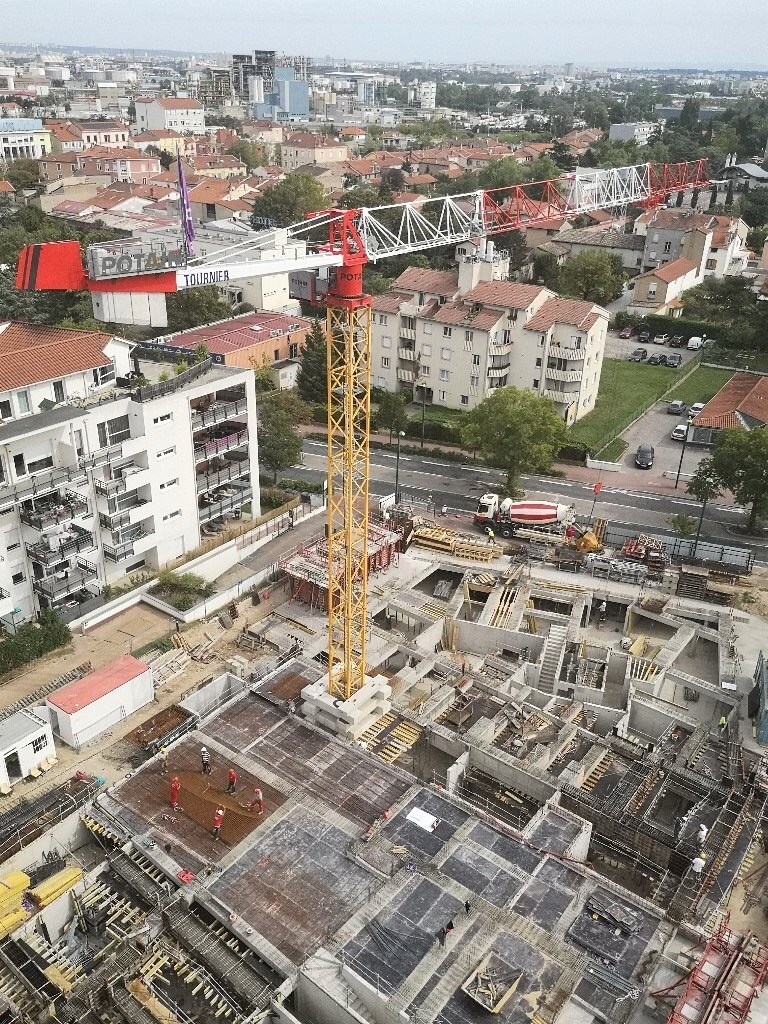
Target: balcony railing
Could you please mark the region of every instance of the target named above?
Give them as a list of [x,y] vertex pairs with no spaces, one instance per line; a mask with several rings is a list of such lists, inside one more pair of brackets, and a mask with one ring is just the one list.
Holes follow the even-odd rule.
[[556,403],[569,405],[578,403],[579,399],[579,392],[562,392],[554,390],[544,390],[543,395]]
[[196,478],[196,491],[200,494],[220,486],[228,481],[242,477],[250,472],[250,461],[246,459],[231,461],[223,468],[205,473],[198,474]]
[[42,532],[84,514],[88,511],[88,505],[86,501],[70,492],[68,492],[67,498],[56,504],[46,504],[44,508],[39,506],[26,508],[22,507],[19,514],[22,522],[36,530]]
[[578,382],[582,380],[583,372],[581,369],[565,369],[547,368],[545,372],[545,377],[552,380],[568,382]]
[[250,486],[238,488],[236,493],[214,502],[199,507],[199,520],[201,524],[207,522],[220,516],[229,511],[242,507],[242,505],[251,500],[253,491]]
[[398,348],[398,359],[413,362],[418,360],[416,350],[411,348]]
[[82,594],[75,594],[68,600],[54,607],[55,612],[64,623],[69,623],[104,605],[106,601],[102,595],[93,595],[86,591]]
[[95,480],[94,484],[96,493],[110,497],[125,491],[127,486],[127,481],[121,477],[116,479],[102,480]]
[[131,536],[123,537],[120,541],[114,544],[103,544],[103,550],[106,558],[116,562],[131,556],[135,553],[135,545],[137,541],[153,534],[155,529],[148,527],[147,529],[139,527]]
[[122,445],[115,444],[110,446],[103,448],[89,455],[81,457],[78,465],[82,468],[95,468],[106,464],[122,457]]
[[411,328],[403,327],[401,326],[399,330],[400,337],[404,339],[412,340],[416,340],[416,330]]
[[47,566],[60,562],[71,555],[90,549],[95,546],[93,535],[91,532],[78,528],[74,528],[70,535],[63,535],[59,537],[52,537],[49,542],[42,541],[35,544],[26,546],[29,557]]
[[415,382],[417,376],[415,371],[398,368],[396,372],[398,381],[409,383]]
[[108,530],[116,530],[123,526],[127,525],[131,522],[129,513],[127,512],[116,513],[118,512],[108,514],[103,512],[99,514],[99,522],[102,527]]
[[79,485],[86,482],[87,477],[83,467],[65,467],[49,472],[34,473],[28,482],[22,482],[12,485],[0,486],[0,512],[16,507],[24,501],[45,496],[60,489],[65,484]]
[[551,344],[548,351],[551,357],[556,358],[561,358],[574,361],[584,361],[587,351],[583,348],[568,348],[555,344]]
[[52,601],[58,598],[82,589],[84,585],[93,579],[97,572],[96,565],[83,559],[78,559],[77,567],[71,568],[62,572],[46,578],[42,578],[33,580],[33,590],[40,595]]
[[497,378],[505,376],[508,374],[510,364],[508,363],[503,366],[492,366],[488,368],[487,372],[488,378]]
[[211,369],[213,362],[211,358],[207,358],[185,370],[169,380],[138,389],[133,394],[133,400],[143,403],[177,392],[187,386],[190,382],[199,378]]
[[218,402],[204,410],[194,410],[191,419],[193,431],[222,422],[231,417],[247,414],[247,399],[244,397],[233,401]]
[[248,430],[242,430],[220,437],[215,438],[194,447],[195,458],[195,462],[199,462],[239,447],[248,443]]

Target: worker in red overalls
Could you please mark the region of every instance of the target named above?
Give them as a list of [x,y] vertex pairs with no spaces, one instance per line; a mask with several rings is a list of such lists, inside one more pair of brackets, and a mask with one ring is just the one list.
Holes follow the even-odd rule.
[[225,812],[224,808],[219,807],[214,814],[213,819],[213,836],[216,841],[218,841],[220,836],[220,832]]
[[249,812],[253,812],[257,807],[259,815],[263,814],[264,808],[264,803],[262,791],[259,787],[255,787],[253,791],[253,798],[247,808]]
[[238,777],[236,772],[231,766],[228,773],[228,786],[226,792],[228,794],[234,794],[237,781]]
[[171,808],[175,811],[178,807],[178,799],[180,788],[180,781],[178,776],[174,776],[170,786],[170,800]]

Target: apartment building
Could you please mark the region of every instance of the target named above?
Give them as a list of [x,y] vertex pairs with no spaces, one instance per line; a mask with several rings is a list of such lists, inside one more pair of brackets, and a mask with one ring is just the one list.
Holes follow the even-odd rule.
[[327,136],[305,132],[295,132],[290,134],[280,146],[281,164],[283,171],[288,173],[308,164],[328,164],[339,163],[349,160],[351,156],[348,147],[337,140]]
[[655,122],[635,122],[633,123],[625,123],[611,124],[609,130],[609,141],[626,142],[634,142],[639,146],[644,146],[648,144],[658,126]]
[[457,272],[408,269],[395,281],[390,292],[373,299],[372,384],[406,394],[410,400],[470,411],[500,386],[526,387],[554,401],[564,420],[571,424],[593,409],[597,398],[609,313],[593,303],[564,299],[543,287],[502,280],[499,261],[489,245],[474,256],[465,243]]
[[742,220],[732,215],[713,215],[685,210],[661,208],[643,213],[635,222],[634,233],[645,238],[643,269],[650,270],[681,258],[688,260],[696,266],[696,284],[707,276],[721,277],[742,272],[747,266],[746,239],[750,227]]
[[162,172],[162,165],[159,158],[134,148],[120,149],[100,149],[96,148],[75,154],[75,173],[79,175],[109,175],[110,181],[133,182],[146,185],[150,178]]
[[50,153],[52,147],[51,134],[48,130],[43,128],[42,120],[34,118],[6,118],[0,120],[0,160],[33,159],[40,159]]
[[[209,359],[166,381],[133,390],[123,377],[130,365],[130,343],[108,335],[10,323],[0,333],[3,396],[0,409],[6,421],[0,425],[0,622],[9,632],[45,607],[52,607],[69,623],[103,603],[103,586],[141,568],[155,569],[196,547],[205,536],[218,532],[227,518],[239,518],[244,510],[259,515],[254,373],[215,365]],[[38,403],[38,395],[47,389],[54,397]]]
[[135,100],[137,131],[172,129],[181,133],[188,132],[201,132],[205,130],[204,107],[198,100],[186,98],[167,97],[155,98],[140,97]]

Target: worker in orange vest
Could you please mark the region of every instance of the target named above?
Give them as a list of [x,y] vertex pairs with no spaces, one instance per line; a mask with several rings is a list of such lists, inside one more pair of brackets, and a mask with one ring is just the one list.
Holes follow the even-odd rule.
[[178,807],[178,799],[180,787],[180,781],[178,776],[174,776],[170,786],[170,800],[171,808],[175,811]]
[[213,819],[213,836],[216,841],[218,841],[225,811],[224,808],[219,807],[214,814]]
[[228,794],[234,794],[238,776],[234,769],[235,768],[230,767],[228,774],[228,786],[226,792]]
[[253,798],[248,807],[248,811],[253,812],[257,807],[259,815],[263,814],[264,808],[264,803],[262,791],[259,787],[255,787],[253,791]]

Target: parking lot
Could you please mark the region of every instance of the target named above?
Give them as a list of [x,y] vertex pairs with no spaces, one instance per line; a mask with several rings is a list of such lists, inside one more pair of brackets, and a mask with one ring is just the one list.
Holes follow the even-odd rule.
[[[676,473],[682,449],[682,442],[670,439],[671,432],[677,424],[686,422],[686,416],[674,416],[667,413],[668,401],[659,402],[621,435],[629,446],[622,460],[626,466],[635,469],[635,453],[639,445],[649,443],[655,448],[655,459],[653,467],[648,471],[649,475],[661,476],[666,472],[668,476]],[[692,474],[706,453],[704,450],[687,445],[682,473],[686,475]]]
[[649,357],[655,353],[664,354],[671,352],[680,354],[684,365],[697,354],[684,348],[670,349],[668,345],[662,346],[655,345],[651,342],[641,344],[637,339],[637,335],[627,339],[618,338],[618,331],[609,331],[607,335],[604,355],[608,358],[628,359],[630,354],[639,346],[647,349]]

